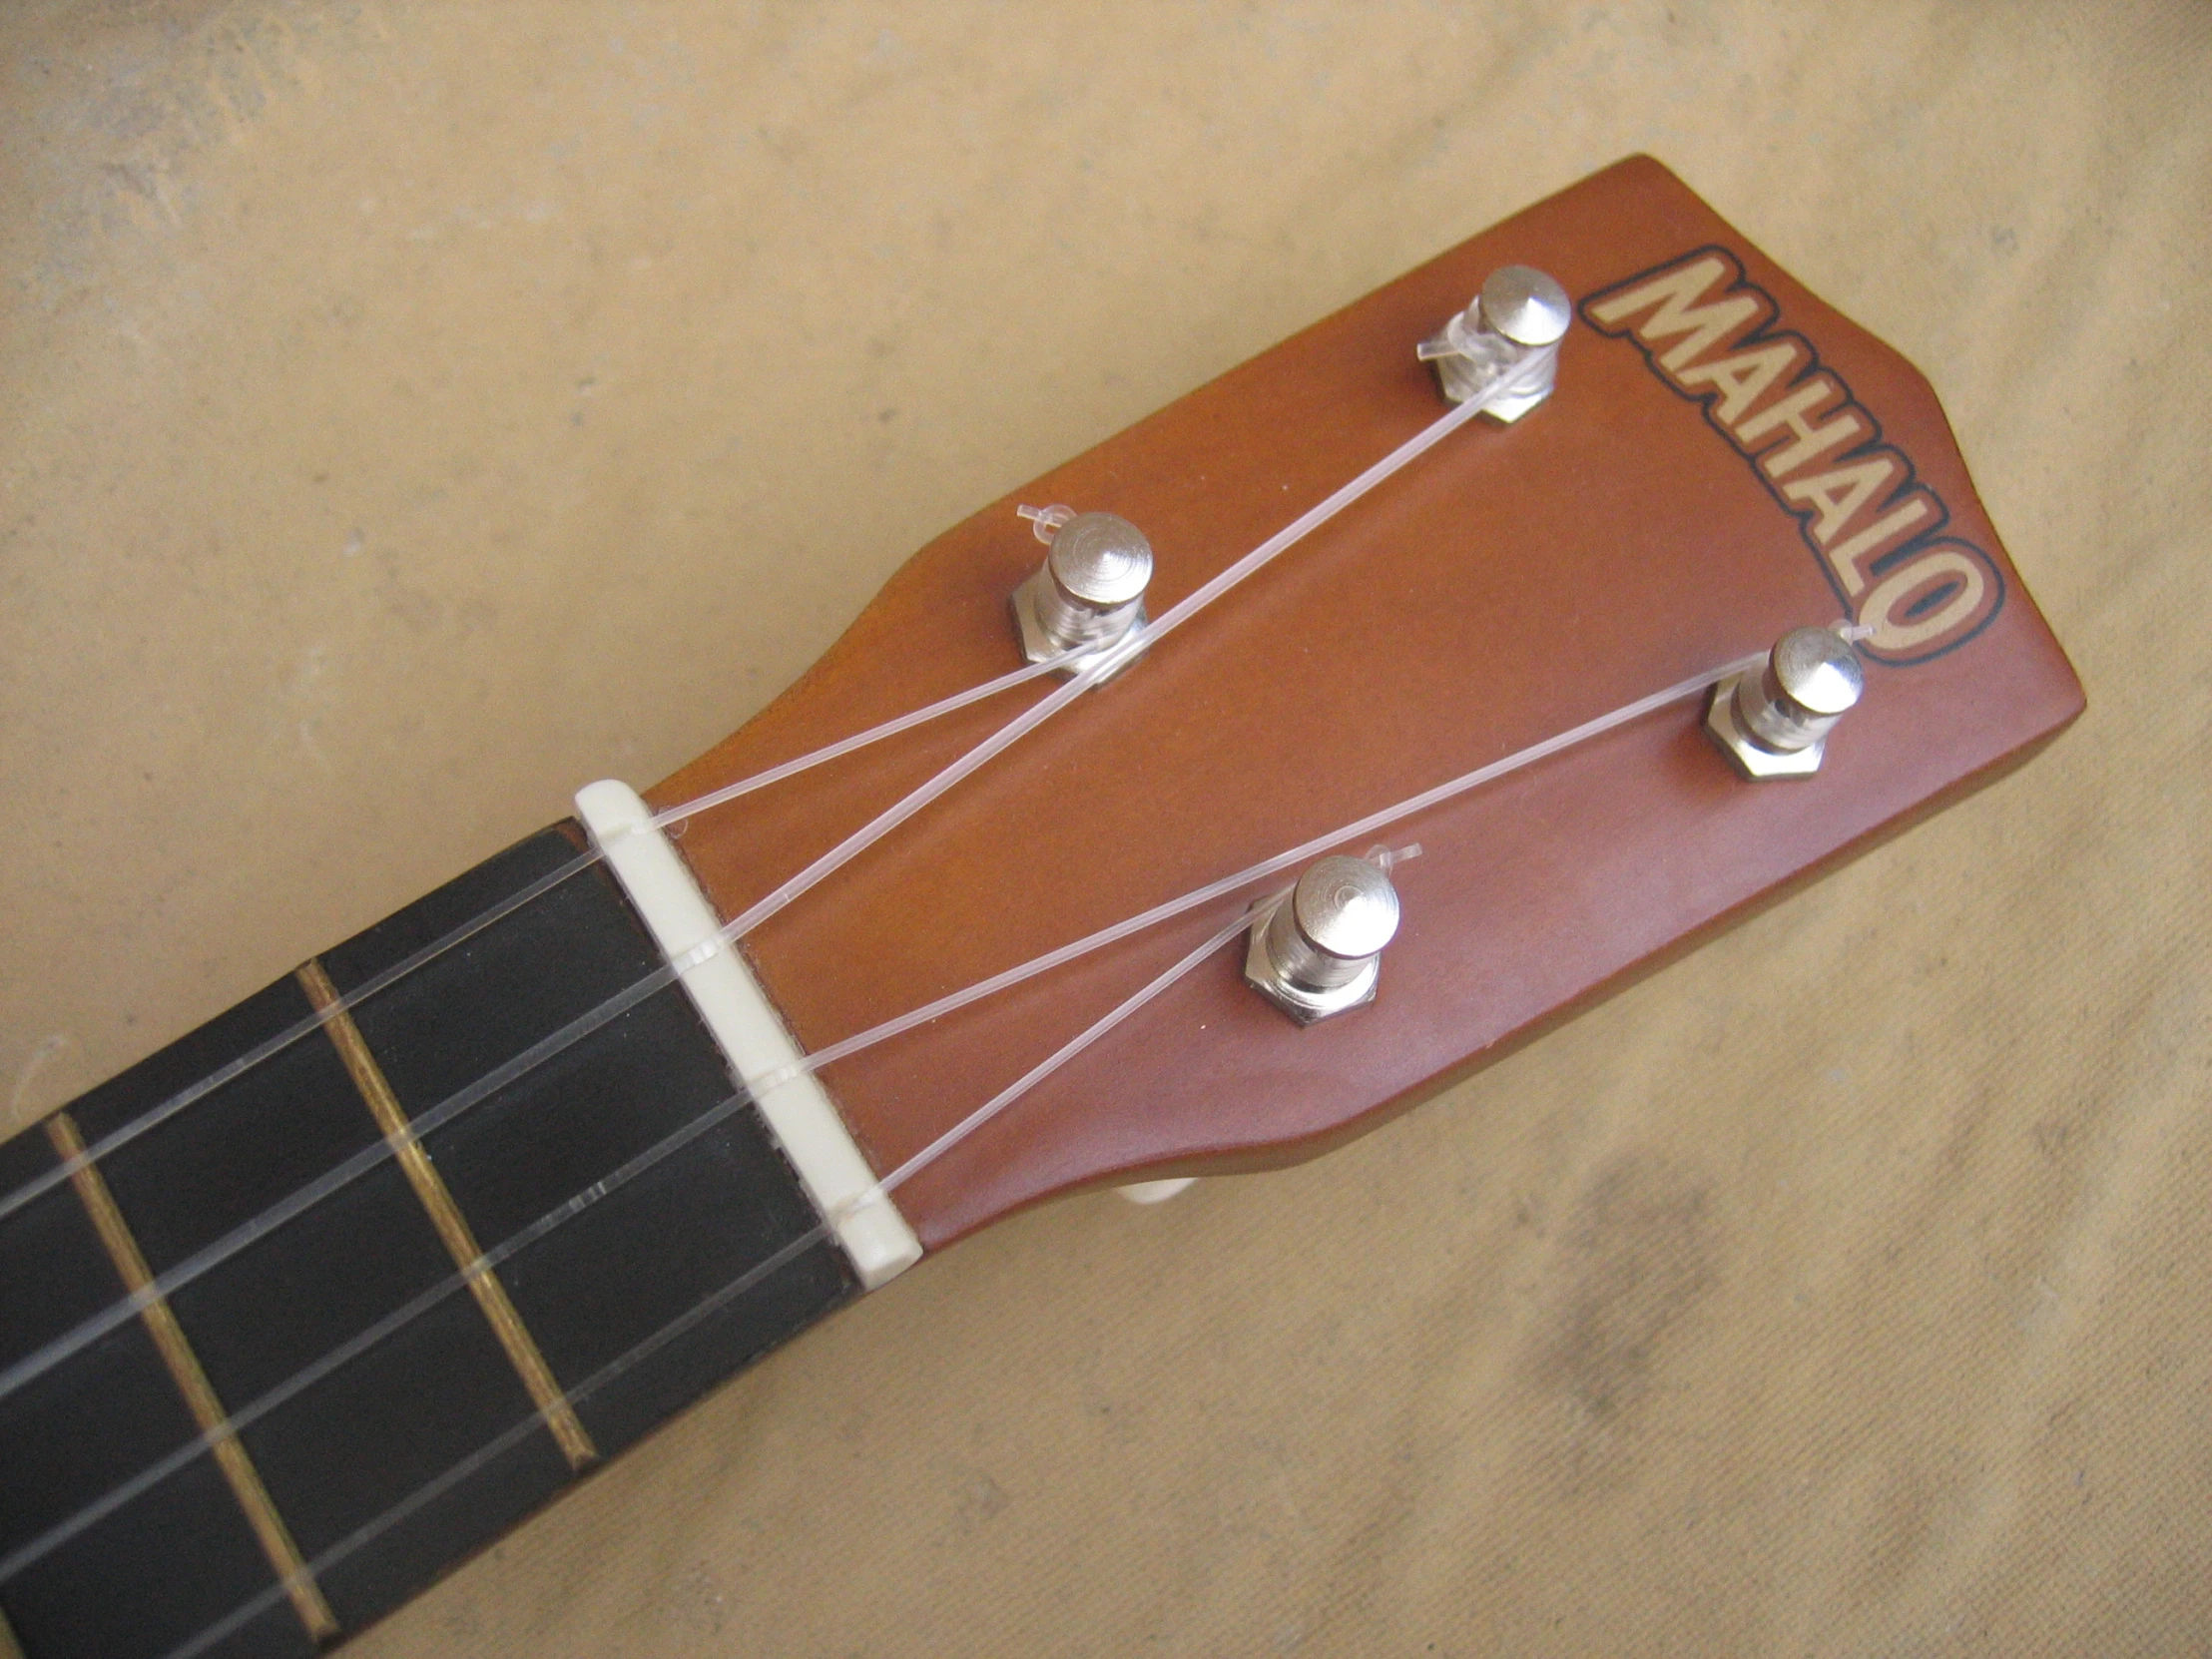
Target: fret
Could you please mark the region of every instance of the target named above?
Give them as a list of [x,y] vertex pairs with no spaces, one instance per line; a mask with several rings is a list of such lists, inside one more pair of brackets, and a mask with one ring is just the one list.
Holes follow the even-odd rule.
[[[203,1456],[123,1510],[94,1524],[16,1574],[0,1590],[0,1610],[30,1659],[56,1653],[161,1654],[225,1611],[277,1584],[267,1553],[218,1464]],[[146,1323],[133,1319],[0,1402],[0,1558],[13,1553],[121,1481],[192,1440],[201,1431]],[[62,1183],[0,1223],[0,1362],[13,1364],[127,1291],[78,1190]],[[227,1655],[304,1656],[314,1645],[293,1604],[280,1597],[223,1648]],[[0,1180],[8,1189],[60,1167],[49,1132],[34,1129],[0,1146]]]
[[[736,1114],[563,1228],[526,1248],[501,1269],[513,1297],[564,1383],[578,1383],[808,1233],[819,1220],[756,1112]],[[578,1414],[604,1452],[621,1450],[725,1379],[857,1294],[856,1282],[842,1253],[825,1237],[662,1351],[577,1403]],[[726,1086],[706,1106],[728,1098]]]
[[[332,1375],[240,1429],[239,1436],[303,1556],[312,1559],[373,1514],[535,1407],[495,1336],[468,1297],[453,1297]],[[236,1408],[256,1399],[452,1274],[447,1252],[398,1166],[387,1160],[171,1293],[168,1300],[219,1397]],[[101,1169],[159,1276],[345,1159],[383,1140],[332,1043],[313,1034],[101,1160]],[[540,1432],[318,1582],[341,1627],[355,1629],[550,1496],[571,1472],[551,1435]],[[161,1096],[129,1072],[71,1108],[91,1141],[158,1103]],[[240,1035],[251,1042],[312,1013],[303,988],[289,975],[258,995],[262,1016]],[[117,1516],[120,1525],[170,1485],[166,1482]],[[205,1458],[175,1478],[200,1474]]]
[[[198,1429],[213,1440],[211,1454],[307,1632],[319,1641],[337,1633],[336,1619],[308,1571],[249,1454],[231,1429],[225,1409],[166,1299],[154,1291],[152,1273],[97,1164],[86,1161],[73,1170],[70,1179],[127,1293],[145,1298],[140,1317]],[[79,1159],[86,1149],[73,1119],[65,1109],[43,1125],[55,1152],[64,1162]]]
[[[557,1381],[572,1386],[656,1328],[812,1228],[818,1219],[756,1113],[743,1112],[501,1266],[499,1279]],[[425,1138],[425,1150],[480,1241],[503,1239],[728,1098],[737,1084],[679,985],[669,985]],[[354,1009],[355,1023],[410,1118],[663,965],[663,958],[608,872],[600,866],[575,877]],[[619,1449],[762,1352],[846,1300],[856,1289],[840,1251],[824,1240],[657,1357],[575,1406],[578,1421],[603,1453]],[[574,855],[573,827],[536,836],[320,958],[341,993]],[[481,981],[503,988],[489,1004],[466,986]]]
[[[99,1602],[144,1598],[214,1619],[294,1575],[504,1435],[502,1453],[312,1572],[314,1603],[256,1618],[214,1652],[300,1651],[313,1637],[361,1627],[536,1507],[596,1456],[618,1450],[761,1353],[847,1300],[858,1287],[840,1250],[824,1238],[642,1363],[572,1403],[565,1393],[657,1329],[815,1229],[820,1220],[756,1111],[738,1110],[492,1268],[484,1253],[732,1097],[736,1082],[679,985],[666,985],[426,1134],[415,1120],[665,963],[605,868],[576,873],[349,1010],[339,1002],[388,967],[575,859],[582,832],[567,824],[527,839],[273,985],[2,1149],[12,1166],[116,1133],[182,1087],[319,1010],[322,1026],[111,1152],[0,1224],[0,1310],[13,1360],[34,1353],[113,1303],[120,1280],[77,1195],[97,1191],[131,1241],[122,1280],[157,1280],[348,1158],[372,1164],[316,1203],[167,1290],[155,1319],[112,1330],[0,1404],[0,1425],[68,1447],[118,1410],[142,1426],[125,1444],[10,1460],[1,1475],[12,1550],[204,1432],[216,1443],[0,1586],[33,1659],[76,1649],[97,1626],[100,1653],[161,1654],[180,1633],[107,1629],[107,1607],[70,1601],[86,1560],[104,1550]],[[203,1561],[198,1520],[181,1531],[152,1521],[221,1499],[248,1560]],[[64,1274],[43,1301],[19,1294],[68,1244],[101,1266],[98,1285]],[[337,1365],[323,1357],[410,1307],[416,1315]],[[113,1539],[167,1532],[165,1558],[113,1551]]]
[[336,1048],[403,1172],[453,1261],[572,1468],[580,1469],[597,1457],[598,1452],[553,1379],[536,1344],[525,1327],[424,1147],[412,1134],[405,1114],[320,961],[310,961],[298,970],[298,979],[314,1007],[325,1014],[324,1032]]

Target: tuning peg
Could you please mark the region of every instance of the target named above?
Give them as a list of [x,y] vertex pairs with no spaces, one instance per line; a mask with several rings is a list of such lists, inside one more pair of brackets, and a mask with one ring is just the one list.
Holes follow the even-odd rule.
[[1376,993],[1381,952],[1394,934],[1399,920],[1399,899],[1386,872],[1369,859],[1338,855],[1323,858],[1307,869],[1291,892],[1253,918],[1244,975],[1249,983],[1301,1024],[1309,1024],[1372,1000]]
[[1735,675],[1716,686],[1707,717],[1707,731],[1742,776],[1752,780],[1812,776],[1822,763],[1827,735],[1861,698],[1865,687],[1864,670],[1852,645],[1831,628],[1803,627],[1781,637],[1762,670]]
[[[1454,404],[1468,402],[1526,359],[1534,351],[1557,343],[1566,333],[1573,311],[1565,289],[1550,276],[1525,266],[1506,266],[1492,273],[1474,300],[1417,349],[1417,357],[1432,364],[1443,396]],[[1535,378],[1492,402],[1482,414],[1501,422],[1513,422],[1548,397],[1556,384],[1555,358]]]
[[[1033,521],[1041,536],[1050,527],[1050,550],[1040,568],[1014,591],[1012,606],[1025,659],[1035,664],[1076,650],[1091,655],[1119,643],[1147,622],[1143,599],[1153,568],[1153,553],[1147,537],[1129,520],[1108,512],[1068,513],[1059,508],[1018,510]],[[1072,675],[1080,664],[1063,671]]]

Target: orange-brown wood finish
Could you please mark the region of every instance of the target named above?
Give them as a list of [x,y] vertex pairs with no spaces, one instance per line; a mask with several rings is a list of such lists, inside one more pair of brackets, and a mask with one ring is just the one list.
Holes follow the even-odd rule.
[[[1374,1005],[1302,1030],[1249,990],[1229,948],[898,1191],[899,1205],[932,1248],[1031,1201],[1101,1179],[1238,1167],[1305,1156],[1412,1101],[1771,895],[2006,769],[2079,714],[2079,685],[1988,525],[1933,392],[1909,363],[1794,282],[1654,161],[1627,160],[1454,249],[976,514],[917,553],[816,668],[745,728],[651,793],[662,808],[1018,666],[1006,597],[1042,556],[1016,501],[1116,511],[1142,526],[1156,547],[1155,615],[1443,411],[1412,349],[1504,263],[1548,271],[1578,300],[1706,244],[1726,248],[1852,391],[2005,580],[2003,608],[1958,649],[1907,668],[1870,664],[1868,692],[1812,781],[1747,785],[1729,771],[1685,703],[1408,822],[1390,836],[1425,849],[1396,873],[1405,915]],[[1842,612],[1796,524],[1698,405],[1667,388],[1633,344],[1576,323],[1563,346],[1557,394],[1519,424],[1463,429],[772,920],[745,945],[804,1045],[817,1048],[1456,775]],[[889,1170],[1234,914],[1225,901],[833,1066],[825,1079],[879,1172]],[[1039,692],[1026,688],[692,822],[679,846],[728,917],[979,740]]]

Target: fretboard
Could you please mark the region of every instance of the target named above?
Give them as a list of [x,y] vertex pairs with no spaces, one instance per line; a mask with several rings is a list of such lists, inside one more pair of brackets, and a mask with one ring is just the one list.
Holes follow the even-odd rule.
[[[299,969],[0,1147],[0,1603],[26,1656],[301,1655],[376,1618],[724,1378],[854,1294],[852,1273],[606,866],[575,867],[583,834],[567,823],[531,837]],[[566,869],[498,920],[364,996],[395,964]],[[300,1033],[212,1090],[190,1092],[290,1032]]]

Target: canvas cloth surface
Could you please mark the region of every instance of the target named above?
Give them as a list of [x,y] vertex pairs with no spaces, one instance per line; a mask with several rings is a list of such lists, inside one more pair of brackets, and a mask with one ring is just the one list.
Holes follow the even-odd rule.
[[2212,583],[2212,12],[2200,5],[1013,6],[179,4],[14,6],[0,28],[0,1081],[22,1123],[492,849],[558,816],[582,780],[661,777],[789,683],[910,549],[981,502],[1479,228],[1631,150],[1656,153],[1794,275],[1919,363],[1940,393],[1993,519],[2088,686],[2088,716],[2031,767],[1348,1151],[1291,1174],[1214,1182],[1155,1212],[1097,1195],[1032,1213],[949,1252],[753,1372],[353,1647],[357,1655],[2185,1654],[2212,1649],[2212,1045],[2207,993]]

